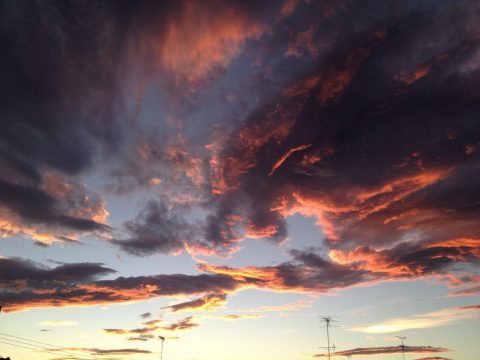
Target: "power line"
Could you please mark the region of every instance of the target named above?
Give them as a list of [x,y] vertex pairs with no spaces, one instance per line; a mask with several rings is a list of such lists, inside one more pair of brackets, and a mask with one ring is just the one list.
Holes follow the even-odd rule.
[[[3,341],[0,340],[0,344],[1,343],[16,347],[26,349],[37,352],[45,352],[53,354],[57,356],[62,355],[61,353],[47,350],[48,349],[39,349],[26,346],[24,346]],[[79,358],[75,356],[68,355],[68,357],[73,359],[80,360],[84,360],[81,358]]]
[[71,356],[77,354],[70,353],[59,348],[59,350],[53,349],[48,349],[42,346],[37,345],[27,342],[20,341],[11,339],[0,335],[0,340],[4,340],[13,342],[19,344],[26,345],[31,347],[35,347],[34,350],[39,351],[45,351],[45,350],[54,352],[59,354]]
[[13,344],[6,342],[0,341],[0,343],[6,344],[9,345],[18,347],[31,350],[38,351],[38,349],[36,349],[32,348],[19,345]]
[[[0,339],[35,347],[36,348],[29,348],[30,350],[41,351],[45,351],[57,354],[57,355],[62,354],[67,355],[71,357],[78,358],[78,354],[64,350],[61,347],[54,345],[37,341],[31,340],[24,338],[7,334],[0,332]],[[89,356],[82,356],[82,358],[91,359],[93,360],[97,358]],[[44,346],[35,345],[37,344],[45,345],[52,348],[47,348]],[[15,339],[21,339],[19,340],[27,341],[27,343],[20,341]],[[5,338],[5,336],[8,337],[10,338]],[[10,339],[11,338],[16,338],[14,339]]]

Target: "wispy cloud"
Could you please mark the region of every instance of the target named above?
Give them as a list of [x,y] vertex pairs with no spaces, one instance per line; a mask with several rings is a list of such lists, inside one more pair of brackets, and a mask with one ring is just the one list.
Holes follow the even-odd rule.
[[149,350],[145,350],[136,348],[129,348],[111,349],[91,348],[71,347],[69,348],[61,348],[64,350],[86,353],[92,355],[126,355],[145,354],[149,354],[153,353]]
[[232,321],[246,319],[257,319],[262,318],[266,315],[260,314],[230,314],[226,315],[202,315],[201,318],[214,319],[219,319],[223,320]]
[[473,287],[456,291],[449,294],[448,296],[452,297],[455,296],[480,296],[480,286],[477,286]]
[[276,312],[283,313],[293,311],[297,311],[298,309],[311,307],[314,302],[310,300],[304,301],[306,300],[299,300],[298,302],[280,305],[261,306],[257,308],[245,309],[236,310],[239,312],[256,312],[260,313],[267,312]]
[[165,307],[162,309],[168,309],[172,312],[197,311],[207,311],[215,309],[222,306],[226,303],[226,294],[219,293],[221,294],[209,294],[191,301],[176,304]]
[[396,318],[388,320],[375,324],[351,328],[348,330],[359,332],[373,334],[378,334],[389,333],[412,329],[419,329],[437,327],[443,326],[468,319],[472,319],[476,317],[476,314],[466,310],[470,310],[475,311],[480,310],[476,305],[472,307],[460,308],[450,308],[428,313],[415,315],[403,318]]
[[188,317],[184,318],[172,323],[160,327],[161,329],[169,331],[189,330],[199,326],[199,324],[195,322],[194,323],[194,319],[193,315]]
[[[386,354],[403,353],[401,352],[410,353],[427,353],[448,352],[453,350],[441,347],[423,346],[391,346],[389,347],[376,347],[358,348],[335,352],[331,353],[331,355],[336,356],[343,356],[366,355],[375,355]],[[329,357],[328,353],[323,353],[321,354],[316,354],[312,357],[318,358],[319,357]]]
[[47,321],[42,321],[38,323],[39,325],[46,326],[77,326],[78,324],[78,322],[77,321],[65,320],[45,320]]

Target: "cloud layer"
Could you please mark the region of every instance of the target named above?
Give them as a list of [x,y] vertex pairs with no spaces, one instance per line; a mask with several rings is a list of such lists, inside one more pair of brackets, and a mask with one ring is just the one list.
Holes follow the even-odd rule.
[[[110,278],[115,272],[106,265],[81,261],[50,268],[18,258],[0,258],[0,300],[10,312],[35,307],[76,306],[135,301],[163,296],[187,295],[199,298],[168,307],[173,312],[221,307],[229,293],[246,288],[319,293],[388,281],[432,278],[466,288],[451,295],[477,294],[480,237],[479,86],[480,30],[476,16],[480,8],[473,2],[375,1],[301,2],[192,1],[120,3],[116,1],[91,2],[87,4],[8,2],[0,5],[1,70],[0,199],[0,237],[28,237],[45,246],[55,241],[73,243],[88,235],[109,243],[127,255],[142,256],[187,252],[193,256],[232,256],[247,238],[282,246],[289,236],[288,219],[295,215],[313,218],[323,234],[315,248],[289,250],[286,260],[274,265],[232,267],[200,262],[197,275],[173,274]],[[141,203],[138,215],[111,225],[106,196],[129,196]]]
[[[440,347],[424,346],[408,346],[402,346],[378,347],[362,348],[358,348],[342,351],[331,353],[331,355],[336,356],[366,355],[392,354],[405,352],[406,353],[429,353],[448,352],[453,350],[445,348]],[[318,354],[313,357],[328,357],[328,354]]]

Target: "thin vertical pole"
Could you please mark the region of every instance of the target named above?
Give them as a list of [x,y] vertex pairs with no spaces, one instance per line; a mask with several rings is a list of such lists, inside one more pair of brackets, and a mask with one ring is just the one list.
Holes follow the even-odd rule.
[[161,349],[161,359],[159,360],[163,360],[163,350],[164,342],[164,338],[162,338]]
[[327,338],[327,343],[328,355],[328,359],[330,360],[331,355],[330,352],[329,334],[329,319],[326,319]]

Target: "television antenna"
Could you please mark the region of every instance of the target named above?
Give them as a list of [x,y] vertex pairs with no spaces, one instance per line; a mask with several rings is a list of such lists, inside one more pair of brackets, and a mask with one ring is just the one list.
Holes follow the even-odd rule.
[[396,338],[397,338],[401,341],[401,345],[402,351],[403,360],[405,360],[405,348],[404,341],[406,341],[406,337],[404,336],[396,336]]
[[330,360],[331,358],[331,350],[335,350],[335,346],[333,343],[331,347],[330,345],[330,336],[329,331],[330,327],[332,327],[331,323],[333,322],[337,322],[337,320],[332,319],[335,317],[331,316],[321,316],[321,320],[325,322],[326,326],[327,338],[327,347],[326,347],[328,354],[328,359]]

